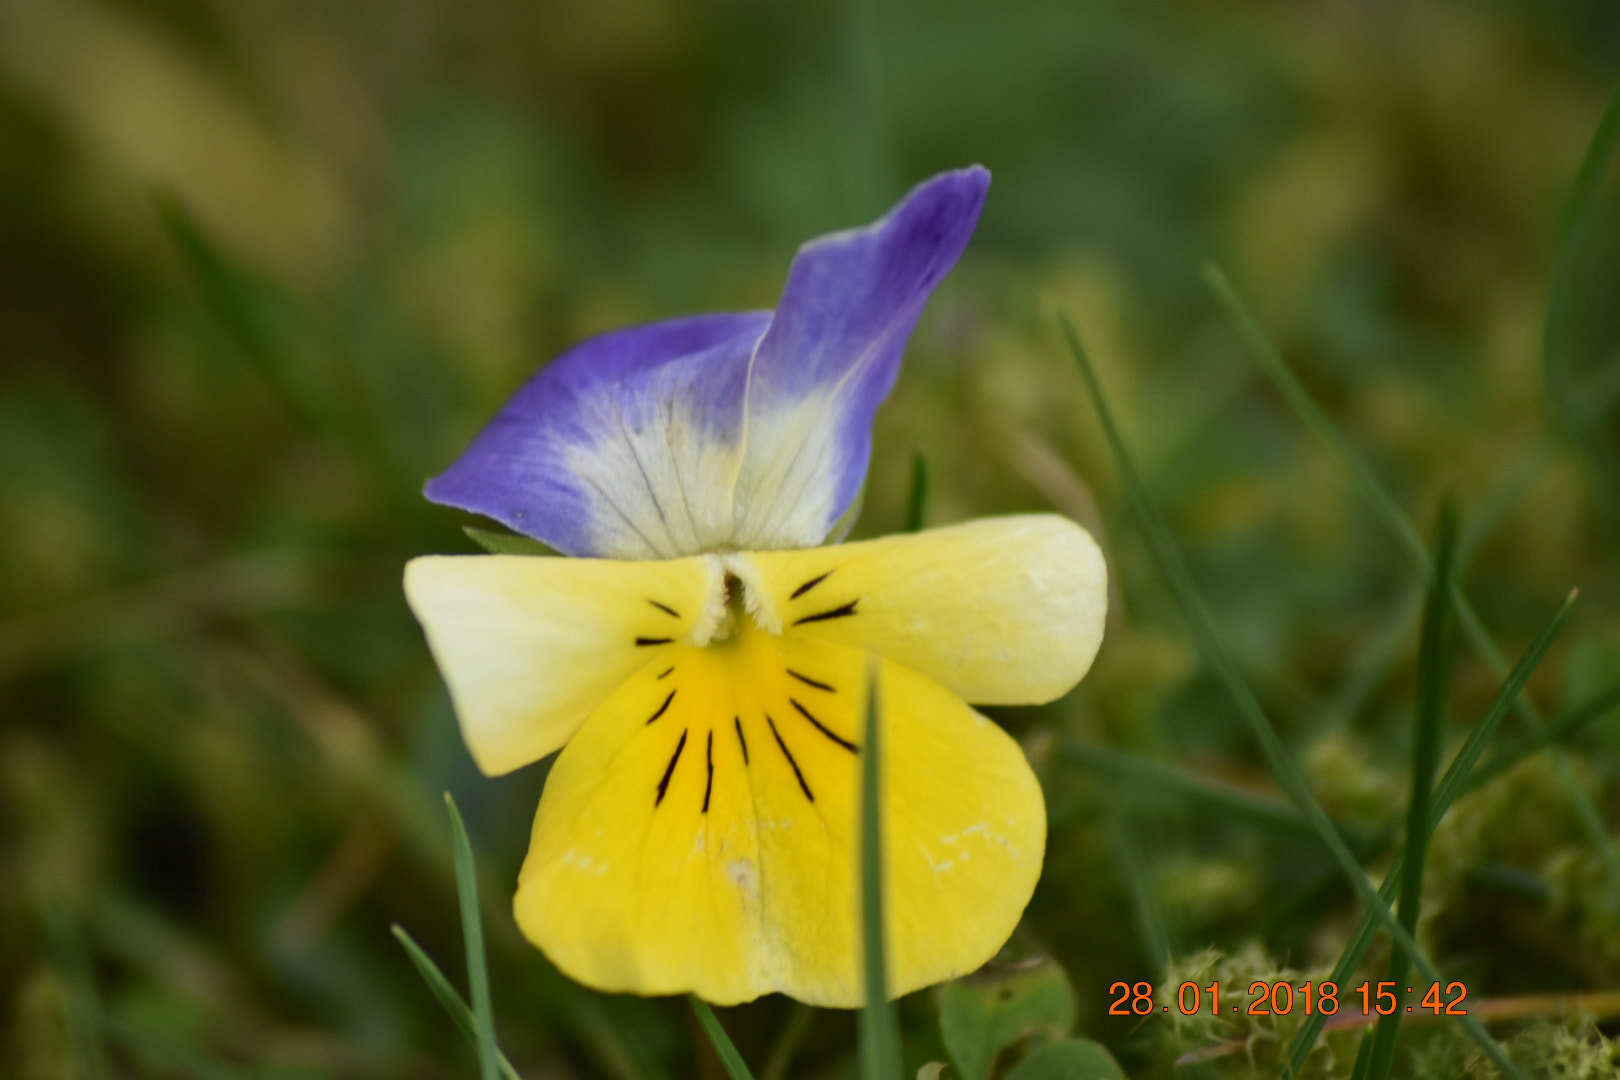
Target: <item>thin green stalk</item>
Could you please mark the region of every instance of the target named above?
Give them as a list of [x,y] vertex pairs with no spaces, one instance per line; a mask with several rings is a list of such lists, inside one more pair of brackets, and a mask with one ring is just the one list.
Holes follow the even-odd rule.
[[802,1003],[794,1003],[793,1011],[771,1050],[759,1080],[784,1080],[795,1056],[810,1030],[816,1015],[816,1009]]
[[[1587,221],[1608,166],[1620,144],[1620,87],[1615,87],[1581,163],[1565,205],[1559,229],[1548,297],[1542,324],[1542,356],[1550,397],[1579,443],[1587,444],[1589,461],[1596,465],[1606,481],[1614,481],[1613,468],[1603,468],[1604,455],[1590,453],[1589,446],[1596,436],[1593,430],[1594,415],[1589,399],[1582,396],[1567,378],[1561,377],[1557,343],[1558,318],[1573,270],[1581,231]],[[1614,513],[1613,498],[1604,503]]]
[[102,1025],[107,1033],[145,1062],[193,1080],[250,1080],[253,1075],[245,1070],[213,1062],[187,1047],[179,1045],[159,1035],[111,1017],[103,1017]]
[[[1388,529],[1425,579],[1434,574],[1427,552],[1413,524],[1295,376],[1219,267],[1206,267],[1206,279],[1251,356],[1297,414],[1303,424],[1338,458]],[[1558,784],[1591,843],[1604,862],[1612,898],[1620,902],[1620,855],[1593,801],[1581,787],[1561,754],[1554,752],[1549,756]],[[1467,640],[1498,680],[1505,677],[1508,670],[1506,660],[1466,596],[1459,589],[1453,592],[1458,621]],[[1531,731],[1540,728],[1546,723],[1532,703],[1522,698],[1515,707]]]
[[897,1014],[888,997],[884,919],[881,799],[881,714],[879,669],[875,660],[868,666],[868,696],[865,737],[862,749],[862,785],[860,862],[862,931],[866,1001],[860,1016],[860,1059],[862,1080],[898,1080],[901,1073]]
[[1116,798],[1110,798],[1104,812],[1105,835],[1109,849],[1129,894],[1142,949],[1153,971],[1161,974],[1168,969],[1172,956],[1170,935],[1163,912],[1148,876],[1137,855],[1137,847],[1133,842],[1125,812]]
[[688,995],[691,1006],[727,1072],[732,1080],[753,1080],[753,1076],[740,1054],[708,1004],[694,995]]
[[1373,1033],[1370,1029],[1362,1032],[1350,1080],[1366,1080],[1371,1063],[1371,1056],[1373,1048]]
[[[1145,486],[1124,443],[1091,364],[1067,318],[1059,316],[1062,328],[1079,366],[1119,470],[1125,490],[1155,560],[1195,638],[1201,654],[1231,694],[1259,747],[1266,765],[1286,795],[1302,813],[1361,899],[1383,924],[1398,948],[1407,952],[1424,976],[1432,981],[1442,981],[1439,970],[1428,960],[1373,886],[1329,818],[1313,798],[1304,775],[1294,763],[1219,636],[1213,620],[1168,529],[1149,498]],[[1523,1074],[1478,1022],[1466,1016],[1461,1022],[1466,1032],[1507,1077],[1524,1080]]]
[[[1435,572],[1426,609],[1419,655],[1419,708],[1413,732],[1412,759],[1404,860],[1407,869],[1399,892],[1398,917],[1408,932],[1415,935],[1421,904],[1425,861],[1434,826],[1430,820],[1430,799],[1448,700],[1454,663],[1452,639],[1450,593],[1453,587],[1458,534],[1456,510],[1449,502],[1443,507],[1436,549]],[[1386,1080],[1392,1070],[1401,1023],[1400,1007],[1378,1020],[1369,1059],[1368,1075],[1375,1080]],[[1391,951],[1387,977],[1398,987],[1405,982],[1410,971],[1408,958],[1399,951]]]
[[492,1004],[479,906],[474,858],[464,822],[452,797],[446,791],[445,802],[451,821],[456,875],[463,927],[473,1018],[473,1027],[482,1080],[499,1080],[499,1052],[496,1047]]
[[[1430,831],[1436,828],[1456,798],[1468,789],[1471,774],[1483,750],[1566,623],[1576,595],[1572,592],[1563,602],[1497,692],[1435,788],[1430,811]],[[1361,922],[1327,980],[1343,986],[1356,969],[1375,937],[1379,923],[1374,911],[1364,912]],[[1298,1074],[1317,1039],[1327,1018],[1319,1012],[1309,1017],[1296,1035],[1289,1053],[1288,1075]],[[1400,853],[1378,893],[1386,903],[1395,896],[1404,875],[1406,851]]]
[[1501,749],[1469,775],[1463,787],[1465,792],[1473,789],[1503,773],[1552,743],[1569,738],[1588,724],[1620,704],[1620,686],[1615,686],[1601,693],[1591,700],[1566,712],[1540,731],[1523,737]]
[[1428,553],[1419,533],[1396,502],[1294,375],[1222,270],[1210,264],[1205,270],[1206,282],[1222,306],[1254,362],[1271,381],[1303,423],[1349,471],[1352,479],[1397,542],[1426,576],[1431,572],[1428,562]]
[[1470,514],[1470,519],[1461,534],[1458,545],[1457,574],[1458,579],[1464,576],[1474,554],[1486,538],[1490,536],[1542,475],[1546,473],[1555,460],[1554,448],[1545,441],[1540,441],[1516,465],[1507,477],[1498,484],[1493,489]]
[[1390,676],[1403,653],[1413,625],[1420,610],[1425,589],[1415,587],[1401,601],[1395,615],[1351,664],[1333,698],[1313,722],[1312,729],[1322,733],[1342,732],[1363,709],[1376,691]]
[[[1599,810],[1576,778],[1566,758],[1556,746],[1548,746],[1548,760],[1555,778],[1588,840],[1603,862],[1607,876],[1611,905],[1620,901],[1620,851],[1616,847]],[[1455,596],[1459,624],[1477,654],[1481,656],[1494,676],[1501,679],[1507,670],[1505,658],[1470,603],[1459,592]],[[1530,731],[1539,732],[1548,724],[1533,703],[1522,697],[1516,704],[1516,710]]]
[[1578,171],[1576,179],[1565,206],[1559,230],[1558,250],[1560,267],[1568,261],[1569,249],[1584,220],[1609,161],[1620,146],[1620,85],[1611,94]]
[[[414,967],[470,1046],[476,1050],[478,1045],[474,1013],[438,967],[401,926],[396,924],[391,927],[391,932],[405,950]],[[499,1059],[501,1074],[506,1080],[522,1080],[504,1054],[500,1054]]]
[[1472,785],[1468,783],[1471,773],[1507,712],[1520,697],[1524,686],[1549,649],[1567,621],[1579,592],[1572,590],[1498,690],[1482,719],[1470,733],[1437,787],[1435,802],[1437,808],[1447,807]]
[[1220,812],[1248,819],[1260,825],[1293,834],[1310,832],[1310,825],[1289,803],[1248,793],[1191,775],[1170,765],[1113,747],[1086,744],[1071,738],[1060,738],[1057,749],[1062,758],[1099,775],[1126,782],[1115,786],[1115,790],[1127,798],[1138,792],[1155,794],[1170,792],[1205,804]]
[[908,499],[905,532],[917,532],[922,530],[925,524],[927,504],[929,495],[929,473],[926,457],[919,451],[914,458],[910,491]]
[[36,908],[43,923],[48,952],[66,991],[65,1025],[72,1043],[76,1074],[86,1080],[101,1080],[108,1076],[108,1066],[101,1036],[101,1009],[85,943],[67,905],[37,894],[34,898]]

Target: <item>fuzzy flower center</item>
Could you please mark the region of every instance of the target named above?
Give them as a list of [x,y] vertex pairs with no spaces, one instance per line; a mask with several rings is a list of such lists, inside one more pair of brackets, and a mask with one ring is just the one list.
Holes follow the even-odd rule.
[[747,623],[774,637],[782,633],[782,621],[755,567],[746,554],[733,552],[709,556],[714,562],[713,583],[702,615],[697,619],[689,636],[690,644],[699,648],[729,639],[743,630]]

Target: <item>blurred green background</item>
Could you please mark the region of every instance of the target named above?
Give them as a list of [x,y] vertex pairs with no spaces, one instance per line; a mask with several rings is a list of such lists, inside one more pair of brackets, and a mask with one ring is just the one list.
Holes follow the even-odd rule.
[[[1339,955],[1359,909],[1320,848],[1301,832],[1231,812],[1232,793],[1282,805],[1227,695],[1200,661],[1134,525],[1053,312],[1071,315],[1228,643],[1329,813],[1366,836],[1398,825],[1405,799],[1422,577],[1354,482],[1259,373],[1201,276],[1220,263],[1347,440],[1426,536],[1446,494],[1464,510],[1467,594],[1511,660],[1575,585],[1583,598],[1527,697],[1550,717],[1620,682],[1620,183],[1611,166],[1560,260],[1560,214],[1620,69],[1620,8],[1608,0],[1243,0],[787,2],[783,0],[0,0],[0,1075],[22,1077],[439,1077],[472,1075],[474,1059],[388,932],[402,923],[460,984],[460,930],[439,791],[455,792],[482,860],[500,1039],[524,1077],[720,1077],[684,1003],[603,997],[572,987],[516,936],[505,910],[545,767],[490,782],[475,774],[399,582],[410,555],[473,550],[458,516],[418,492],[536,366],[582,337],[639,320],[773,304],[797,243],[875,217],[925,175],[977,160],[995,174],[979,235],[924,317],[878,431],[860,536],[902,527],[915,454],[929,463],[931,525],[987,513],[1057,509],[1097,530],[1115,576],[1110,631],[1092,675],[1052,707],[997,711],[1041,772],[1052,815],[1046,875],[1011,951],[1070,988],[1025,1034],[1037,1041],[1068,1029],[1107,1044],[1131,1076],[1269,1076],[1282,1045],[1271,1029],[1106,1016],[1112,981],[1165,981],[1165,959],[1232,984],[1278,970],[1319,976]],[[1591,993],[1620,985],[1620,730],[1604,718],[1468,796],[1434,838],[1420,941],[1474,999]],[[762,1077],[848,1076],[854,1020],[772,998],[722,1015]],[[1615,1005],[1493,1027],[1533,1069],[1568,1059],[1613,1076]],[[1484,1066],[1444,1020],[1410,1028],[1396,1074],[1442,1076]],[[1462,649],[1445,747],[1454,749],[1499,682],[1490,662]],[[911,1065],[943,1059],[934,991],[902,1008]],[[1315,1075],[1348,1075],[1355,1044],[1335,1041],[1311,1058]],[[1176,1055],[1250,1035],[1244,1051],[1178,1070]]]

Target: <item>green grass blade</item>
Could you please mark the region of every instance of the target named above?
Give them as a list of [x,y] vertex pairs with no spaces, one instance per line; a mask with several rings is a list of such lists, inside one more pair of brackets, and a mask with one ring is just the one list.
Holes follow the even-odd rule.
[[85,943],[66,905],[35,892],[34,905],[43,925],[47,953],[66,990],[65,1025],[72,1047],[76,1075],[85,1080],[104,1080],[110,1074],[101,1036],[102,1012]]
[[228,339],[292,413],[309,426],[331,430],[341,425],[341,417],[330,398],[329,387],[319,385],[297,366],[276,334],[264,308],[265,291],[222,254],[205,233],[179,196],[172,191],[158,190],[153,197],[160,217],[197,282],[202,300]]
[[694,995],[688,995],[691,1006],[722,1063],[732,1080],[753,1080],[752,1074],[738,1051],[709,1005]]
[[1550,744],[1570,737],[1590,723],[1620,704],[1620,686],[1614,686],[1591,700],[1566,712],[1540,731],[1526,736],[1504,747],[1469,774],[1463,786],[1463,791],[1471,790],[1494,778]]
[[1371,1062],[1371,1055],[1373,1048],[1373,1033],[1369,1031],[1364,1031],[1358,1044],[1358,1048],[1350,1080],[1366,1080]]
[[1566,201],[1559,229],[1547,303],[1542,322],[1542,357],[1546,370],[1550,395],[1566,422],[1583,441],[1592,437],[1590,410],[1569,381],[1558,376],[1557,321],[1573,269],[1579,240],[1610,162],[1620,144],[1620,86],[1611,95],[1584,156]]
[[[1060,316],[1061,326],[1081,372],[1117,466],[1124,489],[1156,563],[1188,625],[1205,661],[1228,689],[1258,745],[1270,773],[1307,821],[1362,901],[1372,911],[1396,944],[1430,981],[1444,982],[1437,968],[1424,956],[1409,932],[1402,926],[1311,794],[1304,775],[1294,763],[1215,629],[1214,622],[1168,529],[1149,498],[1145,486],[1124,443],[1096,375],[1068,318]],[[1524,1080],[1523,1074],[1478,1022],[1468,1017],[1460,1018],[1465,1031],[1507,1077]]]
[[1428,554],[1421,537],[1404,512],[1287,366],[1280,354],[1238,295],[1228,278],[1217,266],[1207,266],[1205,278],[1255,363],[1272,382],[1304,424],[1349,470],[1351,477],[1392,535],[1418,566],[1428,569]]
[[212,1061],[186,1046],[177,1044],[169,1038],[111,1017],[105,1017],[102,1026],[110,1036],[144,1062],[164,1070],[164,1075],[179,1075],[191,1080],[253,1080],[258,1074]]
[[[473,1011],[460,996],[439,968],[401,926],[396,924],[391,927],[392,934],[400,943],[418,973],[472,1048],[476,1050],[478,1045]],[[502,1053],[499,1057],[501,1075],[507,1080],[521,1080],[519,1074]]]
[[[1579,783],[1562,753],[1555,747],[1548,747],[1549,761],[1556,780],[1589,841],[1602,860],[1605,868],[1612,904],[1620,901],[1620,855],[1596,806]],[[1455,597],[1459,624],[1477,654],[1484,659],[1489,670],[1499,679],[1508,671],[1505,659],[1469,602],[1459,592]],[[1532,703],[1521,697],[1514,706],[1530,732],[1539,732],[1546,727],[1546,721]]]
[[1161,974],[1168,969],[1173,953],[1171,938],[1167,922],[1150,878],[1137,855],[1138,847],[1133,841],[1125,812],[1116,798],[1109,798],[1104,811],[1104,832],[1107,845],[1129,897],[1143,952],[1155,974]]
[[452,797],[446,791],[445,802],[451,820],[455,868],[465,944],[475,1040],[482,1080],[499,1080],[499,1053],[496,1047],[491,996],[479,906],[474,857],[463,820]]
[[899,1080],[901,1069],[897,1015],[888,997],[884,930],[881,777],[881,712],[879,670],[874,660],[868,666],[868,694],[865,741],[861,749],[862,782],[860,862],[862,935],[866,1001],[860,1016],[860,1059],[862,1080]]
[[[1456,798],[1471,787],[1470,781],[1476,762],[1511,707],[1565,625],[1575,598],[1573,591],[1560,606],[1505,681],[1434,789],[1430,810],[1430,831],[1436,828]],[[1376,935],[1379,920],[1369,911],[1364,914],[1358,927],[1327,980],[1343,986],[1356,969]],[[1294,1075],[1301,1069],[1326,1020],[1325,1016],[1319,1013],[1310,1016],[1296,1035],[1289,1053],[1289,1068]],[[1380,896],[1386,903],[1395,896],[1405,872],[1406,854],[1403,850],[1380,888]]]
[[[1056,748],[1061,759],[1102,777],[1121,782],[1115,786],[1121,798],[1132,799],[1168,794],[1193,800],[1219,813],[1246,820],[1262,828],[1294,836],[1312,833],[1309,822],[1288,802],[1246,792],[1218,782],[1195,776],[1168,764],[1114,747],[1087,744],[1069,737],[1060,737]],[[1341,822],[1334,822],[1353,850],[1362,851],[1374,843],[1376,836],[1355,831]]]
[[1366,706],[1378,689],[1388,681],[1402,656],[1421,609],[1425,589],[1415,587],[1401,601],[1394,617],[1374,635],[1371,643],[1349,665],[1339,686],[1328,703],[1312,721],[1312,730],[1324,733],[1339,733],[1350,725]]
[[1469,782],[1478,761],[1502,720],[1522,693],[1523,688],[1565,625],[1578,594],[1573,590],[1565,599],[1501,686],[1484,714],[1459,751],[1437,787],[1434,803],[1436,811],[1441,813],[1466,790],[1475,785]]
[[[1206,280],[1252,357],[1312,433],[1338,458],[1398,543],[1426,578],[1433,574],[1426,549],[1411,521],[1294,375],[1222,271],[1215,266],[1206,267]],[[1620,903],[1620,855],[1597,809],[1560,754],[1554,751],[1549,757],[1558,783],[1589,841],[1604,861],[1612,902]],[[1453,590],[1458,622],[1469,644],[1499,680],[1509,673],[1506,660],[1475,610],[1460,590]],[[1515,707],[1532,732],[1546,723],[1532,703],[1521,698]]]
[[1564,209],[1559,231],[1558,251],[1560,268],[1567,260],[1572,242],[1584,221],[1607,166],[1620,144],[1620,85],[1611,95],[1585,154]]
[[815,1021],[816,1011],[813,1007],[800,1003],[795,1003],[788,1020],[778,1035],[761,1073],[760,1080],[785,1080],[794,1058]]
[[[1448,502],[1442,511],[1435,563],[1436,569],[1426,607],[1419,656],[1419,707],[1414,728],[1404,861],[1406,869],[1399,892],[1398,917],[1408,932],[1415,935],[1421,903],[1425,861],[1433,829],[1430,819],[1430,801],[1454,663],[1452,644],[1450,595],[1453,587],[1458,536],[1456,509]],[[1399,1007],[1377,1021],[1367,1075],[1374,1080],[1387,1080],[1393,1066],[1401,1022]],[[1405,982],[1410,969],[1408,958],[1399,951],[1391,952],[1387,976],[1398,987]]]
[[914,457],[911,486],[908,499],[905,532],[918,532],[924,528],[929,491],[929,473],[926,457],[919,451]]

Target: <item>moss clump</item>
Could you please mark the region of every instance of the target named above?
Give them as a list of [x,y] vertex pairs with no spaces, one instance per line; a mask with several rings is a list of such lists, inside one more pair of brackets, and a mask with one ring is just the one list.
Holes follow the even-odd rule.
[[[1564,1022],[1548,1020],[1532,1022],[1506,1044],[1510,1056],[1529,1076],[1538,1080],[1612,1080],[1620,1075],[1620,1041],[1605,1037],[1590,1018],[1584,1016]],[[1416,1058],[1411,1076],[1453,1076],[1463,1080],[1496,1080],[1501,1074],[1460,1031],[1447,1026],[1440,1037],[1429,1039]]]
[[[1230,954],[1210,949],[1173,961],[1157,990],[1156,1003],[1166,1022],[1159,1026],[1161,1055],[1167,1064],[1182,1056],[1226,1044],[1231,1048],[1222,1058],[1220,1075],[1235,1080],[1278,1076],[1294,1036],[1307,1020],[1299,988],[1308,980],[1314,985],[1327,975],[1327,970],[1305,972],[1282,965],[1255,941]],[[1300,1074],[1301,1079],[1349,1077],[1359,1032],[1333,1033],[1318,1043]],[[1287,1013],[1250,1013],[1250,1004],[1260,995],[1247,992],[1257,982],[1270,986],[1285,982],[1295,989],[1294,999]],[[1201,1007],[1191,1015],[1182,1014],[1177,989],[1189,981],[1200,987]],[[1208,986],[1218,982],[1221,994],[1220,1013],[1212,1013]]]

